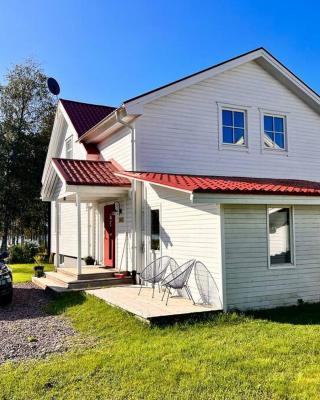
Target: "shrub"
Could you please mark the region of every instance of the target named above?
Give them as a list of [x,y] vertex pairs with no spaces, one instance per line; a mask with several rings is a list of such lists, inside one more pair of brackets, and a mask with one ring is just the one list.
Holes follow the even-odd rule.
[[10,263],[30,263],[34,262],[34,258],[38,252],[39,250],[39,246],[37,242],[31,241],[27,241],[23,244],[15,245],[10,247],[9,252],[10,255],[9,260]]
[[91,256],[87,256],[87,258],[86,256],[84,260],[86,264],[87,265],[94,265],[95,261],[95,259]]

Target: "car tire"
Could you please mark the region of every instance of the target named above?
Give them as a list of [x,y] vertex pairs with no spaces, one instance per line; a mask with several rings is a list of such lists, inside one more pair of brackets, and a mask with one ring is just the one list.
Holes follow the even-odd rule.
[[10,292],[10,293],[0,298],[0,305],[4,306],[7,305],[11,304],[12,302],[13,295],[13,291]]

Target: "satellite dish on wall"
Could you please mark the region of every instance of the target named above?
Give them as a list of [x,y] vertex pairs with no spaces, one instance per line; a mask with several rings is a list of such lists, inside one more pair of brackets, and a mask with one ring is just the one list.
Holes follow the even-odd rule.
[[54,95],[58,96],[60,92],[60,87],[58,83],[54,78],[50,77],[47,80],[47,85],[50,92]]

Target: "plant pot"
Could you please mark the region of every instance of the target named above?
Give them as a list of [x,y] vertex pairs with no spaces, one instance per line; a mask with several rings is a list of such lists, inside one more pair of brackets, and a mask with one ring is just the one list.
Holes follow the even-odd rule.
[[34,276],[38,278],[43,277],[44,275],[44,266],[40,265],[36,265],[38,266],[34,266]]

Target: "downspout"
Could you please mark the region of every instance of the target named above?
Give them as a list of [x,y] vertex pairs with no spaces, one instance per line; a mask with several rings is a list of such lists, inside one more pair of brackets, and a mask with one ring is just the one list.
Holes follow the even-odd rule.
[[[134,179],[132,182],[131,205],[132,207],[132,270],[136,272],[136,181]],[[135,143],[135,128],[130,124],[122,120],[119,114],[119,110],[116,110],[116,121],[131,130],[131,160],[132,158],[131,169],[132,171],[136,171]]]

